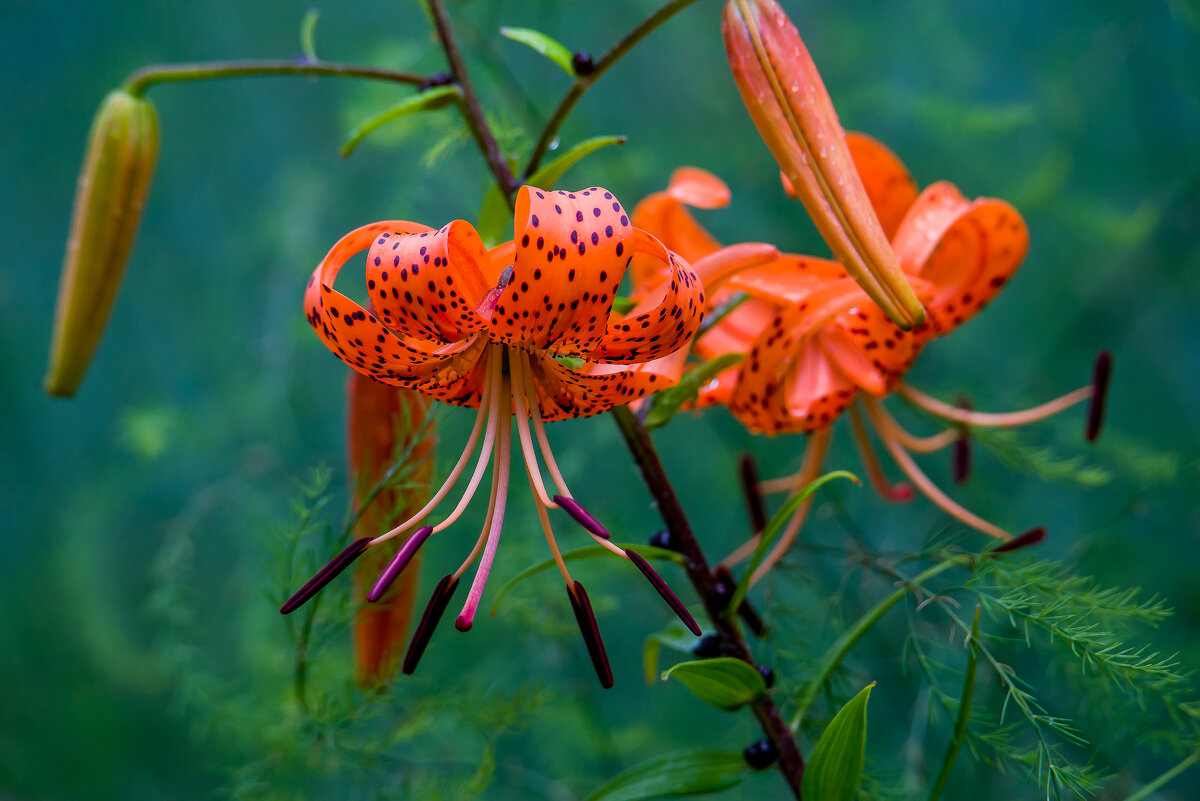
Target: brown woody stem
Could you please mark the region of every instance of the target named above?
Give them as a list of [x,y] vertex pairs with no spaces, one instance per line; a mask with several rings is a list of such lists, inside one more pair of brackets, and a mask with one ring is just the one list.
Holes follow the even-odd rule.
[[[717,582],[655,449],[648,431],[626,406],[614,408],[612,414],[664,521],[671,535],[674,549],[684,557],[683,567],[698,596],[704,600],[706,611],[713,627],[722,642],[723,651],[752,665],[756,664],[736,622],[722,615],[723,610],[713,605],[717,595],[711,591]],[[804,762],[791,731],[770,696],[764,695],[751,707],[764,733],[779,753],[779,767],[796,799],[800,799]]]

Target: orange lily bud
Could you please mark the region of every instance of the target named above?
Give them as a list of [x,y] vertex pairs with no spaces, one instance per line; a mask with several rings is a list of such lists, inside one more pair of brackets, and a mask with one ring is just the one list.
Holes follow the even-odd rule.
[[[352,372],[348,382],[348,454],[355,506],[363,509],[354,529],[354,537],[376,537],[419,510],[429,498],[427,486],[432,474],[435,442],[432,431],[426,424],[432,401],[416,391],[381,384],[360,373]],[[356,615],[354,630],[357,682],[363,687],[373,686],[390,678],[406,642],[413,615],[419,572],[419,553],[378,602],[362,605]],[[359,561],[354,577],[356,598],[362,599],[406,538],[399,538],[369,550]],[[395,456],[407,454],[407,459],[395,473],[402,488],[383,489],[373,499],[368,495],[393,466]]]
[[49,364],[44,386],[49,394],[68,397],[74,394],[83,378],[107,323],[138,227],[160,146],[157,114],[151,102],[118,89],[105,98],[93,122],[78,185],[60,285]]
[[870,202],[854,164],[843,131],[822,80],[794,25],[774,0],[729,0],[724,11],[722,28],[726,52],[740,93],[761,135],[781,167],[793,197],[800,199],[836,258],[862,288],[900,328],[910,329],[924,321],[924,309],[905,277]]

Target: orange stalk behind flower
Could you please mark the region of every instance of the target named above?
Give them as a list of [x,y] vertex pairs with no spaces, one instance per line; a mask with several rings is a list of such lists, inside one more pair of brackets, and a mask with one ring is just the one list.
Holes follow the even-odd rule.
[[836,259],[892,321],[907,331],[924,320],[924,311],[889,244],[853,162],[844,132],[819,74],[794,25],[774,0],[730,0],[725,7],[722,29],[728,59],[743,100],[762,137],[780,165],[791,195],[801,200]]
[[[347,432],[348,460],[354,507],[360,513],[354,528],[355,537],[371,536],[388,529],[418,511],[428,499],[434,459],[435,436],[426,424],[432,402],[416,391],[384,385],[352,370],[347,382]],[[419,553],[410,567],[376,604],[362,604],[356,615],[354,630],[356,678],[360,686],[370,687],[390,678],[406,642],[412,620],[419,573]],[[364,600],[372,584],[406,538],[398,538],[393,546],[372,550],[360,563],[354,576],[355,598]],[[405,461],[395,472],[399,486],[372,493],[401,455]]]

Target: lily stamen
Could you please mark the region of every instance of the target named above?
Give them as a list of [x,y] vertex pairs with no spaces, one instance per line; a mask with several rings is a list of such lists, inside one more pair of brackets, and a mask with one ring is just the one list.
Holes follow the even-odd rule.
[[853,436],[869,480],[882,498],[893,503],[904,503],[913,500],[914,494],[912,486],[903,482],[892,484],[887,478],[871,441],[866,426],[856,405],[852,405],[849,410]]
[[[501,531],[505,511],[510,470],[511,440],[510,410],[507,403],[499,403],[501,409],[498,415],[502,421],[499,428],[493,472],[495,501],[493,510],[489,516],[490,526],[485,546],[466,601],[454,624],[459,631],[466,631],[471,628],[493,562]],[[508,388],[508,376],[503,376],[498,398],[506,396]]]
[[509,346],[507,352],[512,389],[511,394],[521,447],[531,484],[539,503],[549,508],[557,508],[546,491],[538,464],[530,424],[531,409],[536,406],[536,397],[527,394],[525,372],[529,366],[525,358],[516,348]]
[[890,421],[882,412],[882,408],[876,399],[863,395],[862,404],[876,429],[881,441],[897,465],[913,484],[936,505],[948,514],[963,523],[984,533],[1002,540],[1010,540],[1013,534],[981,518],[958,504],[947,496],[919,467],[897,437]]
[[898,393],[918,407],[948,421],[972,426],[1001,428],[1022,426],[1045,419],[1092,397],[1095,389],[1091,386],[1082,387],[1058,398],[1028,409],[1007,413],[991,413],[971,411],[943,402],[916,389],[903,381],[897,388]]
[[[489,419],[490,398],[494,393],[492,386],[490,364],[479,408],[471,431],[461,455],[442,486],[422,509],[410,518],[391,530],[373,539],[371,544],[378,544],[407,531],[424,520],[442,501],[456,483],[474,451],[480,435]],[[484,444],[484,452],[490,450],[490,441]]]

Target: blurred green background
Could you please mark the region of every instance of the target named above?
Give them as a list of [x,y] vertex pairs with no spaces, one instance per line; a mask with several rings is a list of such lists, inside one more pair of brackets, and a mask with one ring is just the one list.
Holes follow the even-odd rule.
[[[337,150],[351,127],[412,90],[333,79],[259,78],[154,87],[164,141],[147,212],[107,334],[78,397],[56,401],[40,392],[61,258],[84,139],[96,104],[134,68],[152,62],[296,55],[305,2],[0,2],[0,235],[6,250],[0,281],[0,797],[69,799],[469,797],[574,799],[641,759],[684,746],[739,749],[759,737],[749,717],[710,710],[673,683],[648,686],[641,677],[641,642],[670,616],[636,574],[602,560],[579,568],[596,606],[618,682],[610,693],[597,687],[558,581],[546,574],[519,587],[466,637],[443,626],[415,677],[402,680],[361,719],[348,720],[349,635],[335,631],[314,672],[328,727],[299,720],[291,701],[291,646],[278,613],[275,544],[289,525],[299,482],[328,465],[334,522],[344,511],[344,367],[311,335],[299,306],[312,266],[344,231],[374,219],[407,218],[433,224],[476,215],[488,175],[452,110],[393,124],[343,161]],[[1074,560],[1106,582],[1166,595],[1178,613],[1153,639],[1190,669],[1200,656],[1197,473],[1200,438],[1200,13],[1193,2],[934,3],[784,2],[820,66],[845,126],[881,137],[906,160],[920,184],[949,178],[967,194],[1005,197],[1026,215],[1034,245],[1023,270],[983,315],[919,359],[913,382],[948,399],[967,392],[979,408],[1001,410],[1039,402],[1087,382],[1094,351],[1112,349],[1116,363],[1107,429],[1094,449],[1082,444],[1082,411],[1072,411],[1022,436],[1064,459],[1080,454],[1112,475],[1102,488],[1048,482],[978,453],[975,478],[954,496],[1011,529],[1047,525],[1046,555]],[[767,240],[793,252],[825,252],[799,205],[787,200],[724,65],[716,0],[701,0],[638,47],[588,94],[563,132],[564,145],[597,134],[627,133],[629,144],[600,153],[573,170],[566,184],[607,186],[630,207],[684,163],[711,169],[731,183],[733,205],[700,216],[723,241]],[[490,2],[449,3],[485,102],[509,152],[523,152],[569,82],[553,65],[495,33],[500,25],[534,27],[598,55],[657,5],[646,0]],[[802,440],[751,438],[721,411],[679,419],[655,436],[707,549],[718,558],[748,534],[734,476],[738,454],[753,449],[768,477],[797,467]],[[644,541],[659,522],[608,418],[553,426],[555,449],[576,492],[622,541]],[[832,640],[829,628],[888,591],[888,584],[836,560],[795,559],[760,602],[800,621],[762,649],[794,665]],[[940,753],[945,733],[916,737],[922,683],[901,673],[902,615],[895,611],[856,662],[857,677],[880,680],[873,699],[869,764],[901,796],[923,746]],[[418,5],[355,1],[324,7],[316,39],[320,57],[430,73],[445,68]],[[818,506],[804,538],[837,545],[851,520],[878,550],[910,550],[949,523],[928,501],[892,508],[865,491],[838,487]],[[1052,696],[1054,713],[1074,717],[1120,770],[1112,798],[1160,773],[1171,760],[1120,745],[1121,728],[1086,724],[1098,710],[1067,691]],[[545,556],[534,513],[517,490],[494,582]],[[420,596],[466,551],[481,509],[428,551]],[[1038,797],[1020,782],[978,788],[982,768],[963,760],[948,797]],[[727,797],[777,797],[786,790],[775,771],[752,778]],[[440,465],[453,462],[467,416],[448,410]],[[828,464],[859,469],[848,439],[840,431]],[[1200,776],[1186,776],[1162,797],[1195,798]],[[1033,653],[1032,677],[1054,680],[1049,658]],[[949,485],[945,459],[928,458],[930,474]],[[585,544],[569,525],[559,526],[568,546]]]

